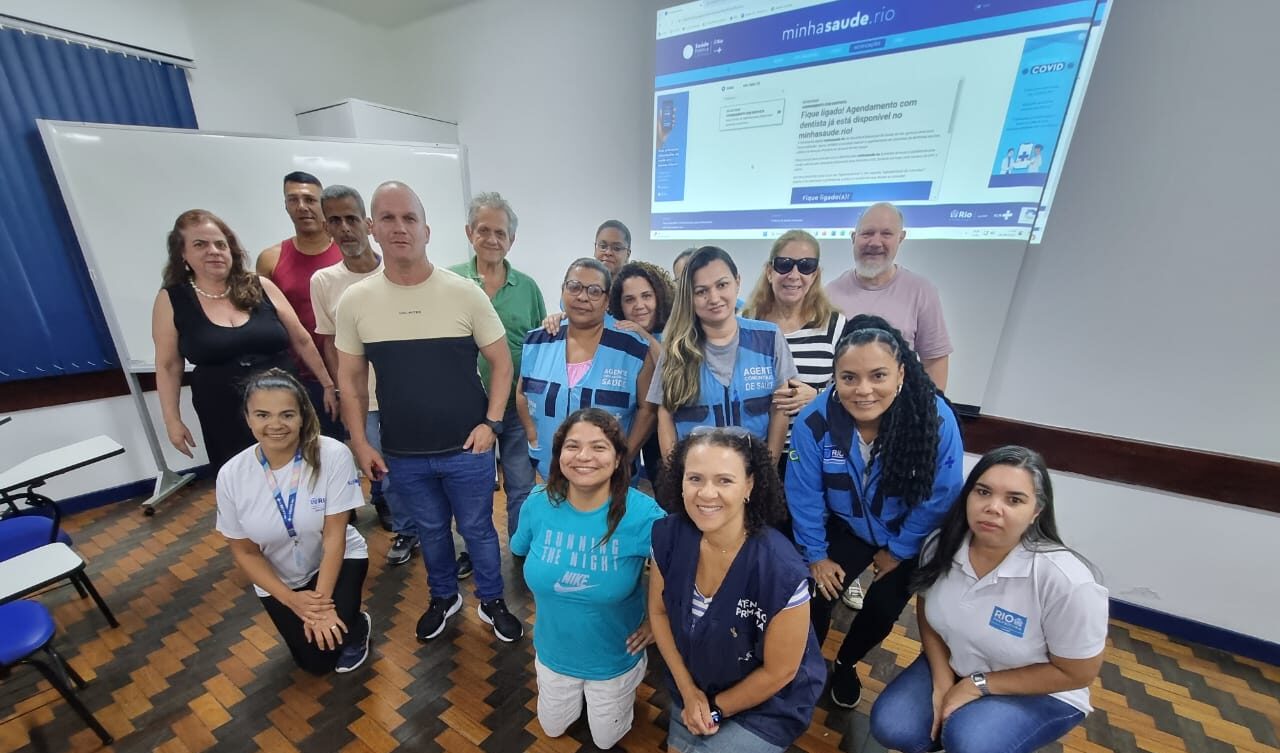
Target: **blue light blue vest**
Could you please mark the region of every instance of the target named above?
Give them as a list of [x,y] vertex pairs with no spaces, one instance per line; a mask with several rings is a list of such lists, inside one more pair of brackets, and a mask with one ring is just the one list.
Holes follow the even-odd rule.
[[648,343],[637,335],[613,329],[607,323],[587,374],[573,387],[568,386],[565,338],[569,328],[565,323],[554,337],[539,327],[527,335],[523,346],[521,366],[521,383],[530,413],[537,426],[539,449],[531,452],[543,477],[548,478],[554,433],[568,415],[581,408],[598,407],[619,418],[624,436],[629,432],[638,406],[638,380],[648,352]]
[[719,382],[704,361],[701,370],[701,388],[697,401],[678,408],[673,415],[678,437],[684,439],[694,427],[702,425],[721,426],[741,426],[763,440],[767,437],[773,393],[776,388],[776,359],[777,327],[773,323],[737,317],[739,329],[739,345],[731,384],[727,387]]

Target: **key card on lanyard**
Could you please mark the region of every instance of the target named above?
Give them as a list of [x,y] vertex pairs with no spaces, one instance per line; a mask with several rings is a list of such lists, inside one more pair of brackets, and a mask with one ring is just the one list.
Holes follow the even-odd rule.
[[258,456],[266,477],[268,486],[273,496],[284,525],[293,545],[293,553],[296,568],[300,571],[307,569],[303,565],[299,538],[293,522],[302,468],[302,456],[300,446],[293,459],[289,494],[287,503],[277,482],[270,468],[264,452],[259,448]]

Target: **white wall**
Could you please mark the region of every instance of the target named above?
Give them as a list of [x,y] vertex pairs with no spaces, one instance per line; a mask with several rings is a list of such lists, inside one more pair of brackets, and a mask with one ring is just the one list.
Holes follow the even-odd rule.
[[180,4],[169,0],[113,0],[107,3],[96,0],[1,0],[0,14],[6,15],[103,39],[187,59],[195,58],[193,42]]

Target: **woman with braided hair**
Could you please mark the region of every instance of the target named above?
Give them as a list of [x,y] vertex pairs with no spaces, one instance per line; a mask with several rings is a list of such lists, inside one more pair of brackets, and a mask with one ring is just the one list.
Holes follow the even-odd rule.
[[900,333],[880,317],[863,315],[851,318],[835,351],[835,384],[796,415],[792,438],[792,457],[785,484],[795,537],[816,584],[812,621],[820,644],[826,638],[834,600],[870,564],[875,577],[836,657],[830,685],[833,703],[844,708],[856,707],[862,692],[855,664],[887,636],[910,597],[909,585],[923,540],[938,527],[956,499],[963,480],[963,450],[957,419]]

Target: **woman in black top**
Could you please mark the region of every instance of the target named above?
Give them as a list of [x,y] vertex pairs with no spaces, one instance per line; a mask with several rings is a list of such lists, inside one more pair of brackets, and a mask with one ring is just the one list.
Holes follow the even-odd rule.
[[291,369],[290,345],[313,372],[322,375],[326,410],[336,406],[336,393],[312,340],[279,289],[267,279],[247,271],[246,254],[232,230],[213,213],[197,209],[179,215],[168,237],[168,260],[163,275],[164,288],[157,295],[153,310],[153,336],[156,354],[156,380],[167,437],[176,449],[191,458],[195,441],[180,415],[180,391],[185,360],[196,367],[191,375],[192,401],[200,423],[208,459],[214,469],[255,441],[240,414],[243,386],[251,374],[274,367]]

